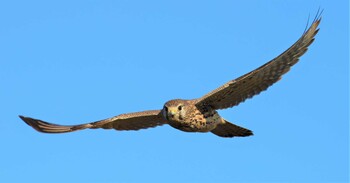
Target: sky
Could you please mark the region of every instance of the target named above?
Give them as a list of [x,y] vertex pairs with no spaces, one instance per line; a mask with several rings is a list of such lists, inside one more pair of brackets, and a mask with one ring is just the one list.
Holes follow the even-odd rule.
[[[0,99],[1,115],[0,146],[0,182],[33,182],[37,183],[86,182],[308,182],[349,182],[349,1],[305,0],[233,1],[183,1],[159,1],[155,0],[141,1],[99,1],[95,0],[75,1],[15,1],[0,1]],[[218,111],[226,120],[254,131],[254,136],[242,138],[221,138],[210,133],[187,133],[176,130],[167,125],[151,129],[135,131],[89,130],[63,134],[46,134],[37,132],[20,120],[17,115],[29,116],[60,124],[79,124],[107,118],[124,113],[155,109],[161,109],[165,102],[175,98],[190,99],[200,97],[225,83],[258,67],[277,56],[294,43],[303,33],[309,16],[313,18],[319,8],[324,9],[319,33],[308,51],[282,80],[257,96],[233,108]]]

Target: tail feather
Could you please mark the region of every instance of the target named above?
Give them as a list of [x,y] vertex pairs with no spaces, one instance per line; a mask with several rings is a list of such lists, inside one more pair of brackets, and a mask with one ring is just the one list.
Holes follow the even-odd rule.
[[233,137],[237,136],[240,137],[244,137],[253,135],[253,132],[250,130],[233,124],[225,120],[224,119],[224,123],[220,124],[213,130],[211,132],[216,135],[222,137]]
[[64,133],[71,132],[88,128],[91,128],[92,126],[91,124],[87,123],[88,124],[74,125],[59,125],[51,123],[46,122],[41,120],[31,118],[22,116],[19,116],[25,123],[32,127],[36,130],[40,132],[47,133]]

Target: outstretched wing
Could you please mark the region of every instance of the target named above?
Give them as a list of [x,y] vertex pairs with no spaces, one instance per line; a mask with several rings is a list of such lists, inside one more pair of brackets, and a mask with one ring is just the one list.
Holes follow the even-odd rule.
[[83,124],[77,125],[59,125],[32,118],[21,116],[19,116],[22,120],[35,129],[40,132],[49,133],[62,133],[71,132],[88,128],[92,129],[101,128],[105,129],[128,130],[137,130],[142,129],[159,126],[167,123],[167,121],[162,117],[161,110],[151,110],[147,111],[123,114],[110,118],[90,123]]
[[298,62],[300,56],[302,56],[307,50],[309,45],[314,41],[314,37],[317,33],[319,29],[317,28],[321,20],[320,13],[316,17],[309,29],[305,31],[298,41],[293,44],[293,45],[280,55],[267,63],[256,69],[236,79],[232,80],[202,97],[197,100],[196,105],[199,106],[206,105],[210,105],[214,109],[222,109],[231,107],[235,106],[249,98],[254,96],[265,90],[270,86],[280,80],[282,75],[289,71],[292,66]]

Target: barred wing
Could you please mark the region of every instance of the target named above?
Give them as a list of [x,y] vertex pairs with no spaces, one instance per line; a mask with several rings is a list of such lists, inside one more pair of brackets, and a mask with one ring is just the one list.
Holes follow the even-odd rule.
[[202,97],[197,100],[196,105],[199,106],[206,105],[210,105],[214,109],[222,109],[231,107],[235,106],[249,98],[254,96],[265,90],[272,85],[281,79],[282,75],[288,72],[292,66],[298,62],[300,57],[307,51],[308,47],[314,40],[314,38],[318,31],[318,26],[321,20],[320,14],[318,14],[308,30],[305,31],[298,41],[293,44],[293,45],[280,55],[267,63],[256,69],[236,79],[232,80]]
[[47,133],[64,133],[91,128],[90,129],[102,128],[104,129],[127,130],[136,130],[149,128],[159,126],[167,123],[167,121],[162,117],[161,110],[150,110],[148,111],[122,114],[114,117],[94,122],[90,123],[75,125],[60,125],[47,122],[37,119],[21,116],[19,116],[22,120],[35,129],[40,132]]

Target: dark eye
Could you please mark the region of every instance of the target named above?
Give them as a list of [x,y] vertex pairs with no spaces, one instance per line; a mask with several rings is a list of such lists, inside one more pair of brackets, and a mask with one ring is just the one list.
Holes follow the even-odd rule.
[[179,105],[178,108],[178,110],[182,110],[182,105]]
[[168,111],[168,108],[165,106],[163,107],[166,112]]

